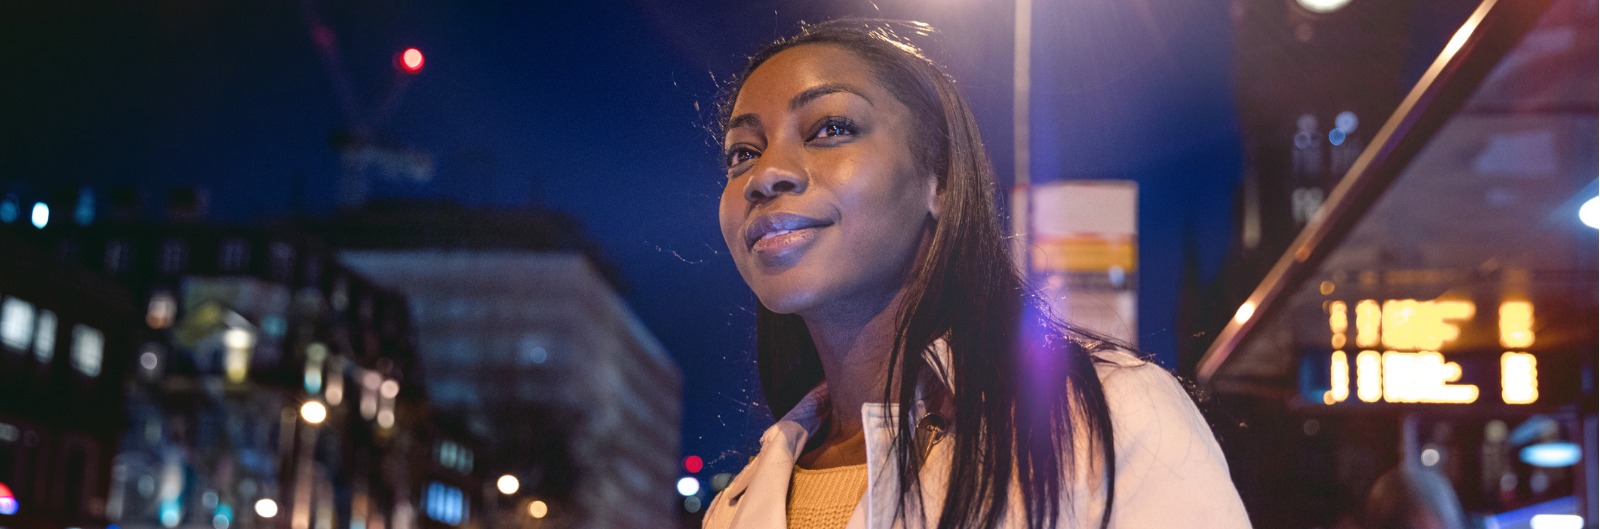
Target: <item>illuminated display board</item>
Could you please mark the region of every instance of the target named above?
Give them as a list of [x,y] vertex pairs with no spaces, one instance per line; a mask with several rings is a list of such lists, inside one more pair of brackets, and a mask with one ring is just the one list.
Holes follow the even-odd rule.
[[[1482,310],[1471,300],[1440,297],[1432,300],[1373,298],[1325,301],[1322,305],[1321,344],[1303,354],[1301,385],[1304,399],[1328,405],[1413,404],[1485,404],[1517,406],[1541,403],[1541,353],[1534,348],[1539,344],[1535,304],[1527,299],[1507,298],[1499,301],[1492,310]],[[1472,341],[1462,338],[1472,333]]]

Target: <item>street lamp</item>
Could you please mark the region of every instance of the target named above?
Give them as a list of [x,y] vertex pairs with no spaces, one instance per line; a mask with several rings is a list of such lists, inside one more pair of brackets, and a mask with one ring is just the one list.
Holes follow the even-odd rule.
[[528,511],[531,517],[535,519],[541,519],[548,515],[549,509],[548,505],[544,502],[540,500],[535,500],[529,503]]
[[511,495],[516,493],[520,487],[520,482],[516,477],[509,474],[500,476],[496,484],[499,491],[504,495]]
[[276,516],[278,512],[278,507],[275,501],[269,498],[261,498],[255,504],[255,512],[262,518],[272,518]]
[[300,413],[301,417],[308,423],[313,425],[322,423],[327,418],[327,410],[325,406],[319,402],[315,401],[308,401],[301,406]]

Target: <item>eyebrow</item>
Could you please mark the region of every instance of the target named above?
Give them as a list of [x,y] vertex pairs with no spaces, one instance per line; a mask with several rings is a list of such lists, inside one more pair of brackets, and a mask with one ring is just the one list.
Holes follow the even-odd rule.
[[846,84],[833,83],[820,85],[806,89],[793,97],[789,103],[789,110],[795,111],[815,100],[826,95],[843,92],[854,94],[866,101],[869,105],[873,105],[871,99],[861,90]]
[[760,119],[755,113],[746,113],[734,117],[730,119],[726,127],[729,131],[740,128],[750,126],[759,129],[763,126]]
[[[869,105],[873,105],[872,100],[861,90],[849,85],[840,83],[831,83],[811,87],[795,95],[790,101],[788,105],[790,111],[796,111],[815,100],[824,96],[836,93],[849,93],[854,94],[866,101]],[[744,113],[729,119],[726,129],[731,130],[748,126],[760,128],[762,123],[758,115],[751,113]]]

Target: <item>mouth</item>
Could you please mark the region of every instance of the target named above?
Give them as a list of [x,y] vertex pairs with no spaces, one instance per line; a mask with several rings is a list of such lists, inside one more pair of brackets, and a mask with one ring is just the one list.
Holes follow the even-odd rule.
[[790,213],[775,213],[758,217],[750,222],[745,232],[745,241],[748,249],[757,250],[791,239],[805,238],[819,228],[830,226],[832,222]]

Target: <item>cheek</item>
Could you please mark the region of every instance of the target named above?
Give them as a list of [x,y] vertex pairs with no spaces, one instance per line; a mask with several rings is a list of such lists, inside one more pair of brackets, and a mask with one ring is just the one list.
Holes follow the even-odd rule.
[[742,202],[737,195],[736,186],[730,184],[726,186],[721,196],[718,209],[719,225],[723,235],[725,243],[730,251],[734,251],[743,240],[743,236],[738,233],[744,221],[744,215],[741,206]]
[[880,272],[905,266],[916,252],[921,241],[927,218],[926,200],[907,171],[897,175],[898,166],[870,168],[860,166],[856,175],[873,177],[856,180],[849,190],[840,194],[849,200],[841,205],[845,216],[854,220],[840,223],[848,231],[843,238],[851,259],[867,267]]
[[884,164],[879,166],[857,166],[855,174],[865,176],[854,180],[849,191],[841,194],[850,198],[846,207],[864,222],[859,222],[857,227],[873,236],[857,239],[865,243],[876,241],[889,245],[896,241],[918,238],[928,212],[923,184],[916,178],[906,164]]

